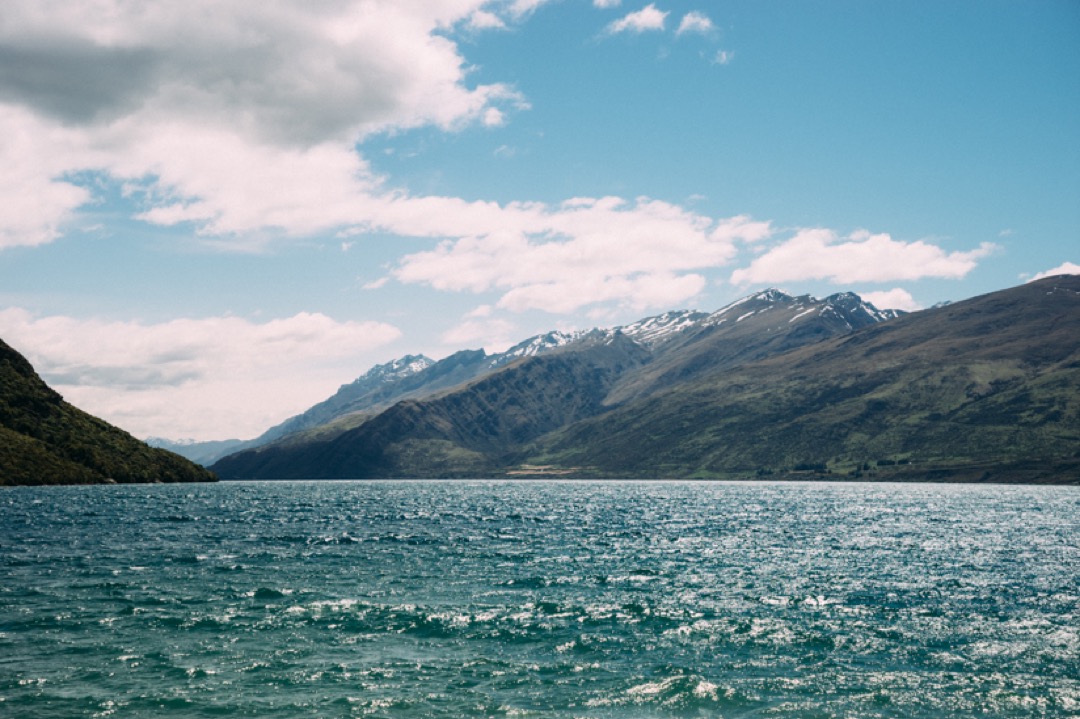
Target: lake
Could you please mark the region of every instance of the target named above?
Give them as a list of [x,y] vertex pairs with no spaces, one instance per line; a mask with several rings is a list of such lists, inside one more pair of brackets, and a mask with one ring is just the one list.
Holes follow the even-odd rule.
[[397,481],[393,482],[277,482],[186,485],[10,488],[0,491],[0,716],[7,717],[738,717],[1080,717],[1080,490],[1068,487],[778,483]]

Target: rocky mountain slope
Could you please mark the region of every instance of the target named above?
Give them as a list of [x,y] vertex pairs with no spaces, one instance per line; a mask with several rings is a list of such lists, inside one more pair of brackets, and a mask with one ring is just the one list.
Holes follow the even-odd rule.
[[335,394],[305,411],[271,428],[255,439],[184,443],[157,438],[147,439],[152,445],[164,447],[208,466],[230,454],[275,443],[293,444],[330,438],[359,425],[375,414],[404,399],[428,396],[445,389],[457,386],[503,367],[518,359],[545,354],[580,339],[585,333],[572,334],[554,331],[527,339],[504,352],[490,355],[483,350],[464,350],[438,361],[419,355],[410,355],[372,368],[352,382],[341,386]]
[[682,477],[823,475],[905,480],[927,478],[996,481],[1080,482],[1080,277],[1065,275],[867,326],[852,333],[726,369],[704,369],[698,378],[625,403],[600,416],[567,426],[534,444],[529,462],[571,468],[590,476]]
[[123,431],[70,405],[42,381],[28,361],[4,342],[0,340],[0,485],[215,481],[216,477],[209,471],[175,454],[152,448]]
[[618,376],[645,361],[648,352],[625,336],[597,333],[560,351],[520,360],[454,390],[422,399],[405,399],[351,429],[332,437],[285,441],[226,457],[215,465],[215,470],[227,477],[328,478],[411,476],[481,476],[498,471],[513,459],[516,449],[548,432],[602,411],[604,399]]
[[[395,400],[382,405],[341,402],[342,391],[316,408],[336,407],[337,417],[254,450],[236,453],[213,465],[223,477],[305,477],[460,476],[513,471],[540,437],[591,417],[602,416],[621,404],[694,381],[702,375],[853,331],[857,328],[894,317],[896,313],[882,313],[852,295],[835,295],[824,300],[790,296],[772,289],[752,296],[715,313],[673,312],[616,329],[569,335],[551,333],[528,340],[502,355],[488,356],[480,352],[452,357],[424,368],[385,395]],[[437,386],[424,377],[448,361],[462,373],[475,373],[463,384]],[[408,397],[401,390],[405,387],[415,388]]]

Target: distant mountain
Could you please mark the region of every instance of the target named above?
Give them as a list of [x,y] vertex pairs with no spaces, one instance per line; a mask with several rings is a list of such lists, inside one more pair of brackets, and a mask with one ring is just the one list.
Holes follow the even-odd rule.
[[643,319],[629,325],[617,328],[622,333],[646,347],[654,348],[679,335],[685,331],[693,328],[708,317],[707,313],[697,311],[682,310],[669,312],[656,316]]
[[[319,426],[337,418],[351,413],[365,411],[393,401],[407,395],[413,386],[439,385],[438,380],[426,382],[409,382],[415,376],[428,370],[437,363],[422,355],[410,355],[374,367],[350,383],[342,386],[335,394],[326,400],[272,428],[255,440],[254,444],[258,446],[291,434]],[[442,375],[453,374],[445,370]]]
[[0,485],[68,484],[213,481],[217,478],[210,472],[175,454],[151,447],[119,429],[72,406],[42,381],[28,361],[4,342],[0,340]]
[[540,439],[527,453],[530,464],[576,467],[575,474],[594,476],[675,477],[819,476],[910,480],[943,479],[979,481],[1080,482],[1080,276],[1060,276],[867,326],[847,334],[729,367],[704,367],[688,383],[669,382],[657,392],[633,398],[605,413],[565,427]]
[[[146,439],[149,444],[170,450],[206,466],[232,453],[265,445],[284,438],[339,421],[347,427],[362,419],[361,413],[385,406],[408,395],[414,391],[431,391],[447,384],[455,384],[475,374],[473,369],[461,369],[460,364],[481,366],[468,358],[469,354],[483,356],[482,352],[461,353],[439,363],[421,355],[410,355],[372,368],[352,382],[341,386],[333,396],[271,428],[255,439],[190,442],[170,440],[156,437]],[[414,376],[429,370],[437,363],[441,366],[420,380],[412,380]]]
[[[410,355],[374,367],[349,384],[344,385],[330,398],[268,430],[253,440],[242,441],[180,442],[157,438],[147,439],[148,443],[166,448],[207,466],[230,454],[275,443],[293,444],[330,438],[357,426],[373,415],[404,399],[425,397],[488,374],[521,359],[543,355],[581,340],[589,333],[552,331],[523,340],[504,352],[489,355],[483,350],[463,350],[437,362],[422,355]],[[673,331],[689,316],[705,314],[684,312],[644,321],[650,325],[630,330],[645,342],[657,341],[662,334]]]
[[896,312],[882,312],[851,294],[834,295],[823,300],[769,290],[746,298],[712,314],[685,311],[668,313],[614,329],[572,334],[554,332],[534,337],[499,355],[471,354],[466,361],[455,359],[458,383],[435,386],[423,376],[438,369],[439,362],[410,377],[412,392],[406,397],[397,387],[392,402],[355,408],[354,414],[339,413],[321,425],[282,438],[266,446],[233,454],[213,466],[224,477],[295,477],[328,478],[397,476],[468,476],[517,472],[544,437],[591,418],[602,418],[622,404],[690,383],[710,374],[897,317]]
[[146,445],[172,452],[204,466],[209,466],[224,456],[251,446],[251,441],[235,439],[204,441],[190,440],[175,440],[154,436],[145,438]]
[[504,366],[516,360],[528,357],[535,357],[572,344],[587,334],[586,332],[572,332],[552,331],[525,340],[512,347],[504,352],[490,356],[484,366],[485,370],[493,369]]
[[302,441],[282,442],[228,456],[213,466],[224,477],[327,478],[411,476],[480,476],[499,471],[508,463],[516,462],[515,450],[544,434],[602,411],[604,398],[621,375],[647,360],[647,350],[623,335],[595,332],[555,351],[516,361],[454,390],[424,398],[402,400],[354,428],[331,437]]
[[662,342],[652,344],[653,360],[642,371],[626,378],[614,389],[607,403],[617,404],[673,386],[685,384],[703,375],[763,358],[898,317],[901,313],[895,310],[881,311],[849,292],[818,299],[807,295],[795,297],[775,289],[769,289],[744,298],[708,315],[695,315],[692,322],[679,324],[679,331],[664,333]]

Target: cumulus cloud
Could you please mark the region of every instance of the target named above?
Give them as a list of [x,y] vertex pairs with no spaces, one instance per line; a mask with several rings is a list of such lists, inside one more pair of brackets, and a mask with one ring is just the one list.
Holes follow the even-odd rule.
[[1066,262],[1056,267],[1046,271],[1038,273],[1028,281],[1034,281],[1052,276],[1063,275],[1075,275],[1080,274],[1080,265],[1070,262]]
[[481,111],[500,86],[465,87],[465,64],[454,43],[435,32],[474,14],[483,3],[439,0],[422,3],[376,2],[260,3],[222,3],[211,0],[133,4],[119,0],[52,2],[45,10],[36,0],[8,0],[0,30],[4,50],[0,53],[0,95],[70,124],[101,124],[126,115],[185,117],[241,128],[266,140],[308,145],[334,138],[343,140],[383,128],[433,124],[445,126]]
[[640,10],[629,14],[609,24],[606,30],[612,34],[627,32],[641,33],[646,31],[663,30],[668,12],[659,10],[653,3]]
[[0,179],[0,195],[5,199],[0,205],[0,249],[17,246],[33,246],[51,242],[61,235],[64,225],[72,219],[76,210],[92,199],[92,194],[66,177],[67,173],[78,167],[78,161],[88,159],[78,133],[59,125],[41,121],[28,111],[0,104]]
[[805,229],[754,259],[748,267],[735,270],[731,276],[732,283],[737,285],[790,282],[804,280],[827,280],[837,284],[913,280],[925,277],[957,279],[965,276],[976,266],[978,261],[996,250],[997,246],[991,243],[983,243],[976,250],[947,252],[938,246],[924,241],[905,242],[892,239],[888,234],[871,234],[862,230],[844,238],[827,229]]
[[[159,133],[132,126],[126,156],[110,158],[109,168],[115,176],[137,177],[151,167],[156,180],[148,190],[156,195],[153,206],[138,215],[137,219],[164,226],[191,222],[205,236],[238,236],[270,229],[297,237],[365,221],[379,184],[358,154],[331,142],[303,149],[259,144],[228,130],[213,128],[177,128],[177,133]],[[175,143],[180,134],[184,143]]]
[[241,434],[249,438],[330,395],[340,384],[356,377],[372,364],[370,353],[400,337],[399,329],[380,322],[338,322],[322,314],[308,313],[257,323],[234,316],[174,320],[157,324],[74,319],[66,316],[37,317],[21,308],[0,310],[0,336],[30,359],[42,377],[71,403],[137,435],[215,439]]
[[862,298],[879,309],[895,309],[910,312],[922,309],[909,292],[901,288],[895,288],[884,291],[862,292],[858,293]]
[[[484,0],[374,1],[226,3],[204,0],[142,4],[113,0],[95,2],[8,0],[0,28],[0,159],[6,168],[0,186],[8,202],[0,214],[0,247],[39,244],[55,239],[76,210],[93,196],[70,178],[79,173],[100,172],[122,181],[140,181],[153,190],[151,206],[140,219],[165,224],[193,222],[207,235],[273,230],[299,235],[342,224],[363,224],[376,180],[355,152],[356,142],[373,133],[429,125],[452,131],[469,123],[500,125],[508,109],[526,107],[519,95],[505,84],[470,85],[465,61],[445,31],[460,22],[493,27],[493,15],[483,13]],[[323,195],[330,197],[326,219],[319,220]],[[522,13],[537,3],[515,4]]]
[[[639,309],[668,306],[688,299],[702,290],[705,281],[696,271],[725,265],[737,254],[736,243],[755,241],[772,232],[769,224],[741,216],[718,221],[665,202],[641,198],[632,203],[613,197],[571,199],[555,207],[536,203],[506,206],[471,206],[471,212],[458,212],[460,239],[443,241],[434,249],[405,256],[392,274],[401,282],[426,284],[440,290],[482,292],[491,290],[502,291],[498,307],[517,312],[535,309],[558,313],[569,312],[605,301]],[[410,213],[413,222],[424,222],[433,213]],[[419,235],[423,228],[415,224],[410,233]]]
[[714,25],[709,17],[698,11],[692,11],[683,16],[676,33],[678,35],[682,35],[686,33],[699,33],[706,34],[710,32],[714,29]]

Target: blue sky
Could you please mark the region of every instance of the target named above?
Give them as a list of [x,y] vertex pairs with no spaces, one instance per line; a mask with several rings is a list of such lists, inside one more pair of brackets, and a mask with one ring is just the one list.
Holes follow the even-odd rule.
[[1080,7],[1076,2],[732,2],[540,0],[419,0],[219,3],[208,0],[153,3],[8,1],[0,23],[0,260],[0,337],[22,351],[67,399],[141,436],[247,438],[322,399],[378,362],[418,351],[437,358],[462,348],[499,349],[542,330],[614,326],[673,308],[712,309],[767,285],[818,296],[855,290],[881,306],[915,309],[1011,286],[1050,271],[1080,271]]

